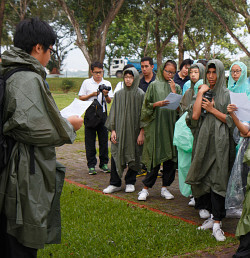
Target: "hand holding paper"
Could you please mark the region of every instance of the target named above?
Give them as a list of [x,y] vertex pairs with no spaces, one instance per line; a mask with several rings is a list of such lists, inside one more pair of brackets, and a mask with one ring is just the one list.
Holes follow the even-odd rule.
[[176,94],[171,92],[165,99],[165,100],[169,101],[169,104],[163,107],[160,108],[166,108],[172,110],[176,110],[179,106],[180,102],[182,98],[182,95]]

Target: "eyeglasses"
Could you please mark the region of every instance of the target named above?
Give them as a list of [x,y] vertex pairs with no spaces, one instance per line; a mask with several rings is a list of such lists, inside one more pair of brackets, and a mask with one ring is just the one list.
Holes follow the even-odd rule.
[[234,73],[239,74],[241,73],[241,70],[231,70],[231,74],[233,75]]
[[131,80],[135,77],[131,76],[125,76],[124,79],[129,80]]
[[50,50],[50,54],[52,57],[55,53],[56,55],[56,51],[53,49],[49,47],[48,49]]
[[100,71],[96,72],[91,72],[94,74],[99,75],[97,74],[102,74],[103,72],[104,71]]
[[176,73],[169,71],[168,71],[164,69],[165,72],[170,75],[174,75]]

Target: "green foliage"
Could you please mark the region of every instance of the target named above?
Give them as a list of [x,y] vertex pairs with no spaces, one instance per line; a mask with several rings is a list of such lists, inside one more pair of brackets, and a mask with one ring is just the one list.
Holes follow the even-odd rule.
[[73,88],[75,82],[73,80],[69,79],[64,79],[62,80],[61,89],[64,90],[62,91],[66,93],[70,91],[69,90]]
[[211,235],[211,231],[197,231],[196,226],[187,223],[177,219],[173,219],[151,211],[143,209],[123,201],[115,199],[105,195],[71,185],[65,183],[61,199],[62,219],[62,244],[58,245],[48,245],[43,249],[38,251],[38,257],[138,257],[170,257],[187,253],[192,253],[196,251],[223,245],[237,241],[233,238],[227,237],[226,242],[217,242]]

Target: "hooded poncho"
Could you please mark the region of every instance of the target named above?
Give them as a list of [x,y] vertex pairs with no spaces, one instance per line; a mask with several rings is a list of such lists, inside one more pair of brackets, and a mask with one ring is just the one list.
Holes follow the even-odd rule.
[[[195,197],[199,197],[207,193],[210,193],[210,190],[224,197],[226,193],[228,180],[235,156],[235,146],[232,135],[234,127],[235,127],[232,118],[227,113],[227,107],[230,102],[229,90],[225,86],[225,80],[224,67],[221,61],[217,60],[210,60],[207,65],[205,74],[207,74],[208,66],[211,64],[215,64],[217,77],[217,81],[212,91],[214,95],[215,108],[222,113],[227,114],[226,119],[226,123],[224,123],[217,118],[211,113],[207,113],[204,118],[202,115],[198,120],[192,120],[193,109],[193,105],[196,99],[195,95],[191,106],[189,109],[186,121],[192,132],[194,137],[192,157],[192,162],[185,182],[192,186],[192,192]],[[205,83],[209,85],[206,77]]]
[[[65,143],[72,143],[76,135],[71,124],[66,119],[61,116],[59,111],[45,82],[46,73],[39,61],[19,48],[11,48],[11,50],[5,51],[2,56],[2,62],[3,74],[15,68],[23,66],[27,67],[33,71],[21,72],[17,72],[10,77],[6,83],[6,87],[4,105],[4,134],[16,139],[16,143],[12,151],[10,159],[6,167],[0,176],[0,212],[6,215],[8,224],[7,233],[15,237],[21,243],[25,246],[38,249],[43,248],[45,243],[60,243],[60,209],[59,200],[64,180],[64,174],[62,165],[59,172],[56,162],[55,146],[59,146]],[[30,145],[34,145],[34,150],[35,174],[30,174]]]
[[140,128],[144,127],[143,123],[140,120],[141,109],[145,93],[140,89],[138,88],[139,84],[139,74],[135,68],[132,67],[125,70],[124,72],[128,70],[132,71],[134,75],[134,80],[132,86],[127,88],[124,83],[124,88],[120,90],[115,94],[111,108],[110,112],[105,125],[109,131],[115,130],[116,134],[116,138],[117,144],[111,143],[111,154],[115,161],[117,170],[119,176],[122,177],[122,173],[126,166],[126,163],[134,171],[140,171],[140,163],[142,151],[142,146],[137,145],[137,139],[140,132]]
[[[173,144],[177,146],[178,154],[178,168],[179,188],[182,194],[187,197],[192,194],[191,190],[191,186],[185,183],[186,177],[191,164],[192,151],[193,143],[193,137],[192,133],[190,129],[186,124],[185,120],[187,113],[185,111],[191,103],[193,95],[197,94],[198,90],[198,85],[197,87],[198,82],[203,81],[203,79],[200,79],[197,83],[191,82],[191,86],[186,92],[182,98],[180,105],[182,110],[180,111],[185,112],[177,122],[176,121],[175,128]],[[205,73],[205,69],[203,65],[199,63],[191,64],[189,71],[190,74],[190,69],[195,68],[199,68],[199,78],[203,78]]]
[[[149,169],[153,168],[161,163],[171,159],[175,162],[177,161],[177,154],[176,149],[173,145],[173,139],[174,129],[175,123],[177,119],[177,110],[172,110],[165,108],[161,108],[159,107],[153,108],[153,105],[155,102],[164,100],[172,91],[170,86],[163,76],[164,64],[159,70],[157,75],[157,79],[149,85],[145,97],[142,109],[141,116],[141,121],[146,125],[144,129],[145,133],[145,137],[143,149],[142,162]],[[175,84],[177,94],[181,94],[181,87],[177,84]]]
[[[233,63],[230,68],[230,73],[228,83],[228,89],[233,92],[236,93],[246,93],[248,97],[249,101],[250,99],[250,86],[249,82],[247,78],[247,66],[243,63],[239,61],[237,61]],[[233,79],[231,74],[231,70],[234,65],[239,65],[241,69],[241,73],[240,77],[237,82]]]

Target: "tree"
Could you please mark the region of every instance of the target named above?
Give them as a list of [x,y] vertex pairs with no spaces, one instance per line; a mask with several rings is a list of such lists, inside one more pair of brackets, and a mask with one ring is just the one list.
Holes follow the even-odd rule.
[[84,0],[79,0],[76,4],[76,1],[69,0],[67,3],[63,0],[57,0],[59,4],[63,9],[75,31],[77,37],[76,41],[76,45],[80,48],[84,55],[89,65],[94,61],[98,61],[103,62],[105,56],[106,42],[107,33],[111,23],[114,19],[118,13],[124,2],[124,0],[98,0],[91,2]]
[[[191,16],[185,29],[184,44],[185,48],[189,53],[193,59],[201,59],[205,58],[206,60],[217,58],[222,55],[221,54],[222,49],[224,53],[228,52],[234,55],[238,47],[237,45],[232,43],[229,38],[227,33],[221,24],[219,24],[215,16],[208,11],[206,6],[201,2],[197,2],[192,11]],[[231,28],[237,27],[239,20],[237,14],[231,10],[226,10],[218,5],[217,6],[217,10],[226,21]]]
[[229,27],[225,21],[222,17],[215,9],[212,5],[210,1],[208,0],[203,0],[208,9],[214,14],[226,30],[236,42],[243,51],[250,57],[250,53],[240,40],[239,40]]

